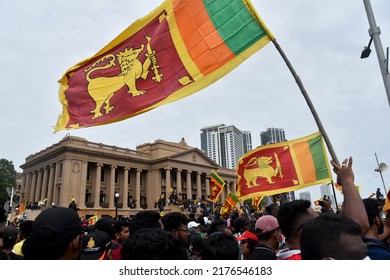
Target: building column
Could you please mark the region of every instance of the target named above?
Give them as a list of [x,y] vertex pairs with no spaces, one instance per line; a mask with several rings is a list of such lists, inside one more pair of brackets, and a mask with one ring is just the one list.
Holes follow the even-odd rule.
[[182,179],[181,174],[182,170],[181,169],[177,169],[176,174],[177,194],[179,199],[182,200]]
[[121,196],[122,206],[123,204],[122,209],[127,210],[129,209],[128,202],[128,192],[129,188],[128,181],[129,172],[130,168],[128,167],[124,167],[123,172],[123,177],[121,191]]
[[41,195],[41,199],[40,199],[41,201],[45,199],[46,197],[47,199],[47,194],[48,184],[47,179],[48,181],[48,166],[46,166],[42,169],[44,170],[42,183],[41,190],[42,190]]
[[88,161],[81,161],[81,167],[80,171],[81,171],[79,183],[79,187],[78,198],[79,196],[78,203],[78,207],[82,208],[80,209],[85,209],[86,207],[85,203],[86,197],[87,176],[88,168]]
[[208,175],[206,175],[205,185],[207,186],[205,186],[206,190],[206,199],[208,199],[210,195],[210,176]]
[[140,186],[141,180],[141,175],[142,169],[137,169],[136,174],[136,178],[135,195],[136,205],[136,209],[141,209],[141,184]]
[[168,167],[165,168],[166,178],[166,187],[165,185],[166,189],[165,187],[166,192],[166,196],[167,198],[169,194],[169,190],[172,188],[171,179],[171,171],[172,169]]
[[31,202],[35,202],[36,183],[37,179],[37,171],[35,170],[31,173],[33,173],[32,177],[31,186],[31,190],[29,198],[30,203]]
[[[26,175],[25,173],[25,197],[28,202],[30,197],[31,191],[31,173],[27,173]],[[23,198],[22,199],[23,201]]]
[[201,191],[202,193],[201,182],[201,174],[202,174],[201,172],[197,172],[197,179],[196,183],[197,187],[197,199],[199,202],[199,198],[200,200],[202,194]]
[[100,203],[100,199],[101,181],[101,173],[103,165],[104,164],[98,163],[96,165],[96,173],[94,182],[93,187],[94,196],[93,200],[94,204],[94,208],[101,208]]
[[56,162],[55,165],[53,188],[53,199],[52,203],[56,204],[55,205],[59,204],[59,187],[58,189],[57,184],[59,173],[59,169],[60,163],[58,162]]
[[40,197],[42,188],[42,169],[39,169],[37,177],[36,188],[35,192],[35,196],[34,201],[36,201],[36,202],[40,201]]
[[187,193],[187,199],[192,199],[192,188],[191,175],[192,171],[188,170],[187,173],[186,179]]
[[47,205],[51,205],[53,201],[54,182],[54,164],[50,164],[49,177],[48,186],[47,201]]
[[115,200],[114,196],[115,192],[115,174],[117,166],[112,165],[110,171],[109,185],[108,190],[106,194],[106,196],[108,196],[109,208],[115,208]]

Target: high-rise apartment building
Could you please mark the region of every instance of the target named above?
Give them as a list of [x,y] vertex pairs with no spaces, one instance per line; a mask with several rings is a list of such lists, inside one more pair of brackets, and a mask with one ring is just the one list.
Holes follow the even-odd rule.
[[222,168],[235,169],[238,161],[242,155],[251,150],[252,150],[252,144],[251,133],[248,131],[242,131],[234,126],[226,126],[225,123],[207,127],[201,129],[201,147],[209,158],[219,164]]
[[285,133],[284,129],[278,128],[267,128],[267,130],[260,133],[261,146],[275,143],[285,142],[286,140]]

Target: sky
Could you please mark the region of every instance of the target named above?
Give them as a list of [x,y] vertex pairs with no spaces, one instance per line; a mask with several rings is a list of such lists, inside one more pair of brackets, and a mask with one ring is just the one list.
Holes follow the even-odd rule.
[[[58,95],[58,81],[65,71],[78,62],[93,55],[137,19],[144,16],[161,4],[162,0],[135,1],[79,0],[56,1],[48,0],[20,0],[3,3],[0,21],[0,92],[2,106],[0,112],[0,157],[12,161],[19,173],[26,157],[56,143],[68,134],[85,138],[89,141],[133,149],[139,144],[150,143],[158,139],[177,142],[183,137],[190,146],[200,148],[200,128],[223,123],[252,133],[253,148],[260,145],[260,132],[269,127],[283,128],[288,140],[304,137],[319,130],[311,112],[284,61],[271,42],[227,75],[208,87],[186,98],[163,106],[136,117],[112,124],[73,130],[65,130],[54,133],[54,127],[62,110]],[[356,184],[361,186],[361,197],[367,197],[379,187],[384,194],[383,185],[379,173],[373,170],[377,167],[376,154],[380,162],[390,164],[389,128],[390,110],[374,46],[369,58],[360,59],[361,52],[369,40],[369,26],[363,1],[349,0],[293,0],[252,0],[252,4],[275,37],[300,77],[329,138],[339,161],[352,156]],[[384,48],[390,46],[390,0],[372,0],[371,3],[377,24],[381,29],[380,39]],[[302,189],[310,192],[313,200],[320,197],[318,186]],[[387,190],[390,183],[390,172],[382,172]],[[338,194],[338,200],[343,198]]]

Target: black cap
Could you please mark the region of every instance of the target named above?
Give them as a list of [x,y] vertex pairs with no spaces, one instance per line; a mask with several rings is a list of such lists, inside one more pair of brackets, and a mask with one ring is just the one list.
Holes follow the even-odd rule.
[[107,233],[103,231],[95,231],[97,232],[92,232],[85,236],[82,242],[82,250],[80,259],[83,260],[100,260],[104,259],[107,250],[111,248],[111,238],[108,233]]

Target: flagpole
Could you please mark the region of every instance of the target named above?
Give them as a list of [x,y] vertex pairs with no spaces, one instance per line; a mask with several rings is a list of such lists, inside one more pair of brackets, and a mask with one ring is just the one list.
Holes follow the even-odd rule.
[[[300,78],[287,57],[282,49],[276,40],[275,38],[273,41],[272,41],[278,51],[282,57],[293,76],[307,104],[308,105],[317,125],[319,130],[321,133],[327,146],[332,159],[339,166],[339,162],[335,152],[328,136],[322,124],[311,100],[308,95],[306,90]],[[334,189],[333,182],[332,184],[333,192],[335,192]],[[335,202],[337,206],[337,201],[335,196]]]

